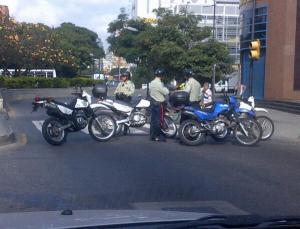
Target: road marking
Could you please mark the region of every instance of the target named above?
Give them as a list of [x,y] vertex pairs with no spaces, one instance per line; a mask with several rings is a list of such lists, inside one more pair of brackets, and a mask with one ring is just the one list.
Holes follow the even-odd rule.
[[84,132],[82,133],[89,134],[88,127],[87,125],[83,130],[80,131]]
[[32,122],[37,129],[41,132],[42,132],[42,126],[44,121],[32,121]]
[[[144,135],[149,133],[150,124],[145,124],[143,127],[139,128],[130,128],[129,134],[138,135]],[[41,133],[42,131],[42,126],[44,122],[43,120],[36,120],[32,121],[32,122],[36,129],[40,131]],[[83,132],[85,134],[89,134],[88,127],[87,127],[80,131]]]

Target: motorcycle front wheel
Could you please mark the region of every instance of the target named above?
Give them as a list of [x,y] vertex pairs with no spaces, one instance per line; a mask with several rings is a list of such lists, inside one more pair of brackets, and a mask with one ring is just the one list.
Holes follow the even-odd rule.
[[240,119],[236,126],[234,130],[234,136],[237,141],[242,145],[247,146],[253,146],[257,144],[261,139],[262,135],[262,129],[259,123],[255,119],[247,118],[244,118]]
[[175,123],[171,117],[167,116],[164,117],[164,122],[163,126],[161,130],[166,137],[171,138],[175,137],[177,134],[177,127]]
[[44,138],[49,144],[54,145],[56,146],[61,145],[66,142],[67,134],[68,133],[64,130],[60,130],[60,126],[61,128],[63,125],[60,121],[60,120],[56,118],[51,117],[47,119],[46,119],[43,124],[42,127],[42,133]]
[[88,130],[91,136],[96,140],[102,142],[107,141],[112,138],[115,134],[117,126],[116,128],[116,125],[115,120],[113,116],[106,113],[98,113],[97,116],[93,118],[89,121]]
[[201,132],[201,125],[197,121],[190,119],[191,120],[187,120],[182,123],[181,124],[179,130],[179,137],[181,142],[186,145],[192,146],[196,146],[201,144],[202,143],[203,143],[205,137],[204,133]]
[[256,120],[258,121],[261,126],[262,130],[262,140],[267,140],[271,138],[274,132],[275,126],[274,128],[274,123],[269,117],[265,116],[256,116]]

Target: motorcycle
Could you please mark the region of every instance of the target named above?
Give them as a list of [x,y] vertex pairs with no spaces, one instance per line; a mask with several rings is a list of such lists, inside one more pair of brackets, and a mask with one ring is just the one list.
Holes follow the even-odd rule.
[[262,128],[263,133],[262,134],[262,140],[267,140],[271,138],[274,132],[275,127],[274,126],[274,122],[268,116],[264,115],[256,115],[256,112],[260,112],[269,113],[267,109],[256,107],[255,105],[255,101],[253,96],[250,96],[247,101],[241,100],[239,104],[239,109],[241,110],[241,114],[244,115],[248,115],[249,113],[247,112],[252,111],[255,113],[253,118],[255,118],[260,124]]
[[239,107],[237,106],[236,97],[231,96],[226,98],[226,102],[216,102],[211,104],[211,108],[206,108],[202,109],[188,106],[182,112],[181,122],[179,130],[180,141],[187,145],[199,145],[204,139],[205,135],[210,134],[216,141],[224,141],[230,134],[232,130],[235,138],[241,145],[252,146],[256,144],[260,141],[262,134],[262,130],[260,124],[256,120],[249,117],[240,117],[237,111]]
[[66,142],[68,133],[80,131],[88,126],[89,134],[95,139],[99,141],[106,141],[114,136],[116,128],[115,120],[111,115],[102,113],[95,114],[93,109],[94,105],[91,105],[91,97],[88,93],[81,89],[80,92],[71,93],[76,96],[70,103],[64,103],[57,101],[53,98],[40,98],[36,97],[33,103],[33,112],[37,111],[39,107],[44,107],[49,117],[44,122],[42,126],[42,132],[43,136],[48,143],[52,145],[61,145]]
[[[124,127],[124,126],[137,128],[142,127],[148,122],[150,114],[150,101],[140,97],[137,102],[132,104],[124,102],[119,101],[115,101],[107,99],[101,99],[95,104],[95,108],[102,110],[111,110],[116,118],[116,122],[117,126],[116,135],[119,135]],[[170,138],[176,136],[177,132],[177,127],[172,118],[167,115],[164,115],[164,121],[162,124],[162,131],[166,136]]]

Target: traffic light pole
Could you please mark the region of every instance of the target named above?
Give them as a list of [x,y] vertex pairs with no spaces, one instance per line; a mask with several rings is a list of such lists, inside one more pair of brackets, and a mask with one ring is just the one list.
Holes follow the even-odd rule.
[[[253,94],[253,64],[254,60],[251,58],[250,57],[250,61],[249,76],[249,91],[251,97]],[[251,40],[253,41],[255,37],[255,17],[256,13],[255,15],[256,5],[256,0],[253,0],[252,18],[252,23],[251,36]]]

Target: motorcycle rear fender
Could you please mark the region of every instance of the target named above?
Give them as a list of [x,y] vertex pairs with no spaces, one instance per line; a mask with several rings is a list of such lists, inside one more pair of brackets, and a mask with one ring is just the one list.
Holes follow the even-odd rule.
[[256,114],[255,113],[253,110],[243,109],[237,109],[236,112],[239,113],[246,113],[251,116],[254,117],[255,117]]
[[198,120],[198,117],[197,116],[194,112],[186,110],[181,113],[181,118],[180,122],[182,122],[188,119],[193,119]]
[[255,107],[254,109],[256,110],[254,111],[261,112],[269,113],[268,110],[267,110],[263,108]]
[[103,104],[99,103],[94,103],[96,104],[92,104],[89,106],[93,109],[103,108],[106,109],[111,109],[109,107]]

